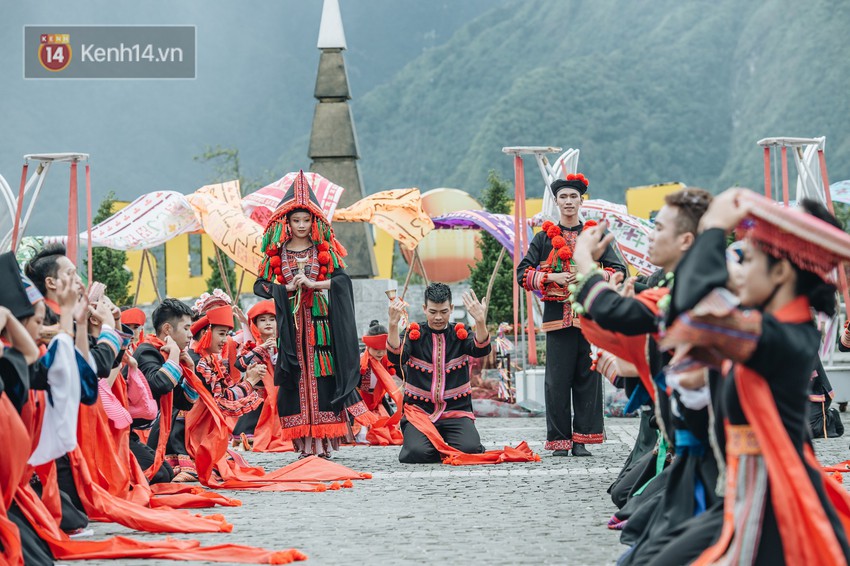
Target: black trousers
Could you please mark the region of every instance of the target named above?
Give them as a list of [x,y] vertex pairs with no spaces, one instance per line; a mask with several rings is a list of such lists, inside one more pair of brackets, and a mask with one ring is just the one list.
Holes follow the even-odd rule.
[[258,421],[263,409],[263,405],[262,404],[254,410],[241,416],[237,421],[233,431],[233,436],[239,436],[244,433],[249,436],[254,435]]
[[[142,469],[145,470],[154,464],[155,457],[155,450],[147,445],[142,443],[135,432],[131,432],[129,436],[129,446],[131,451]],[[149,481],[150,484],[161,483],[168,483],[173,479],[174,473],[171,467],[168,463],[163,461],[160,467]]]
[[[484,453],[484,448],[481,443],[479,434],[471,418],[460,418],[446,419],[433,423],[447,444],[465,453]],[[427,437],[406,420],[402,419],[401,426],[404,437],[403,445],[399,454],[399,462],[411,464],[430,463],[438,463],[442,460],[440,454]]]
[[580,328],[570,327],[560,330],[547,332],[546,337],[545,397],[547,429],[546,450],[569,449],[573,442],[582,444],[603,442],[603,390],[600,373],[591,370],[591,346],[581,333]]
[[75,485],[69,457],[66,455],[55,460],[57,475],[57,481],[60,492],[60,496],[62,512],[62,516],[60,527],[64,532],[71,532],[88,526],[88,518],[84,510]]

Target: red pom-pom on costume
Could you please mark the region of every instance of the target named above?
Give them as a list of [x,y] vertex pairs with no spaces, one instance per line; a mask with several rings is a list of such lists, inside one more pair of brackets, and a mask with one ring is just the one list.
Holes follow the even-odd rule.
[[325,265],[329,264],[329,263],[331,259],[330,253],[326,251],[322,251],[318,253],[318,259],[319,263]]
[[553,238],[552,239],[552,246],[556,249],[560,249],[566,246],[566,240],[562,237],[564,236],[557,236]]
[[413,322],[409,324],[408,329],[411,330],[420,330],[420,326],[418,323],[414,322]]
[[367,370],[366,369],[365,367],[361,367],[360,369],[360,373],[361,375],[365,375]]
[[568,247],[564,246],[565,247],[560,248],[558,252],[558,256],[561,260],[566,261],[571,259],[572,257],[572,252]]
[[415,329],[411,330],[410,330],[408,335],[410,340],[415,341],[419,339],[421,335],[419,330]]
[[556,225],[552,222],[547,220],[542,224],[541,229],[548,234],[549,229]]
[[329,245],[326,241],[322,241],[318,246],[319,251],[322,252],[322,251],[326,252],[330,250],[330,246]]
[[328,270],[328,268],[323,266],[321,268],[320,266],[319,272],[322,276],[323,275],[327,274]]
[[272,268],[273,273],[278,276],[280,276],[282,275],[282,271],[280,266],[279,266]]
[[278,283],[283,284],[285,283],[284,277],[283,276],[279,274],[278,276],[277,274],[277,279]]
[[592,227],[598,226],[598,222],[594,220],[589,220],[585,222],[583,227],[583,231],[588,229]]
[[394,367],[389,367],[388,369],[388,373],[391,375],[396,375],[396,371]]
[[266,254],[270,256],[277,256],[279,255],[280,249],[272,245],[269,245],[266,250]]
[[270,265],[274,268],[278,268],[281,264],[281,260],[280,256],[276,255],[272,255],[269,260]]
[[319,274],[317,277],[317,281],[322,281],[326,280],[326,276],[323,274]]
[[457,337],[461,340],[466,340],[468,337],[468,332],[462,323],[458,323],[455,327],[455,332]]
[[555,225],[552,225],[546,232],[549,238],[553,238],[557,237],[561,235],[561,231],[559,227]]

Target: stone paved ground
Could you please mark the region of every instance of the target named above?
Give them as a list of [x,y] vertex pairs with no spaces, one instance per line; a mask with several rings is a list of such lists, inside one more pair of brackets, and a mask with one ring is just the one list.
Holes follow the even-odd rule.
[[[580,565],[612,564],[625,548],[618,543],[618,534],[604,527],[614,509],[606,492],[633,444],[637,421],[630,419],[606,419],[607,442],[592,448],[594,458],[554,458],[541,451],[545,426],[544,419],[478,419],[483,444],[489,448],[526,441],[544,457],[539,463],[486,466],[402,465],[397,462],[398,447],[344,447],[335,458],[340,464],[375,474],[372,480],[355,482],[355,488],[319,493],[228,492],[243,501],[243,507],[220,510],[235,526],[231,534],[171,535],[180,538],[197,538],[206,544],[233,542],[279,549],[296,547],[309,556],[308,564],[379,564],[402,565],[441,564],[557,564]],[[815,448],[822,463],[836,463],[850,457],[847,438],[818,441]],[[248,461],[273,469],[294,460],[294,454],[247,454]],[[127,529],[97,522],[94,526],[96,537],[131,533]],[[181,564],[168,561],[121,561],[126,565]],[[115,565],[116,561],[91,561],[87,564]],[[133,534],[149,540],[163,535]],[[850,431],[850,416],[844,418]]]

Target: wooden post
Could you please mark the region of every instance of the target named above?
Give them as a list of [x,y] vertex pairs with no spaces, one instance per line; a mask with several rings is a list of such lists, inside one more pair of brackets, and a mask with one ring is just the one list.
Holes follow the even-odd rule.
[[410,260],[408,272],[406,276],[405,282],[400,297],[403,302],[408,289],[409,283],[413,272],[414,266],[418,256],[418,247],[414,248],[413,255]]
[[215,249],[216,256],[221,278],[226,291],[229,297],[233,298],[233,293],[228,280],[225,269],[220,250],[217,245],[214,249]]
[[[152,263],[149,257],[147,263],[148,270],[154,287],[155,292],[158,302],[162,303],[162,297],[159,290],[158,285],[157,279],[152,267]],[[145,250],[146,255],[148,252],[148,250]]]
[[485,318],[489,311],[490,304],[491,294],[494,284],[496,278],[501,265],[506,254],[506,248],[502,247],[501,251],[496,263],[493,271],[489,280],[486,292],[485,299]]
[[137,306],[141,287],[142,277],[144,272],[144,268],[147,257],[147,249],[143,250],[137,276],[137,287],[134,298],[133,303],[133,307]]
[[243,267],[239,281],[237,290],[236,295],[233,299],[233,304],[238,305],[239,298],[241,294],[246,270]]

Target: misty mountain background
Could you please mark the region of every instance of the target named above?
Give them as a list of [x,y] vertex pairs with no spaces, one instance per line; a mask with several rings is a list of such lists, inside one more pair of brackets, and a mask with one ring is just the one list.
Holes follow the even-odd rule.
[[[754,142],[765,136],[827,136],[826,154],[832,182],[850,177],[850,67],[845,30],[850,29],[850,5],[823,0],[744,3],[727,0],[666,1],[494,0],[339,0],[348,46],[345,56],[353,97],[351,104],[359,139],[361,169],[366,193],[398,187],[457,187],[478,195],[491,168],[512,179],[512,161],[500,151],[504,145],[550,145],[581,148],[580,170],[590,178],[593,197],[622,202],[625,187],[675,180],[716,191],[733,184],[762,187],[762,154]],[[71,151],[91,153],[94,202],[113,189],[123,201],[160,188],[188,193],[215,179],[215,166],[193,160],[209,146],[238,149],[244,178],[259,183],[271,182],[289,171],[309,167],[307,148],[315,101],[313,94],[319,52],[316,48],[322,1],[262,0],[249,3],[202,1],[132,3],[98,0],[77,4],[53,0],[5,4],[0,21],[0,172],[16,190],[24,153]],[[197,79],[184,81],[22,80],[22,33],[27,24],[189,24],[197,26]],[[31,224],[28,234],[62,233],[67,217],[68,166],[58,166],[47,179],[42,209]],[[532,161],[526,165],[528,193],[539,194],[544,189]]]

